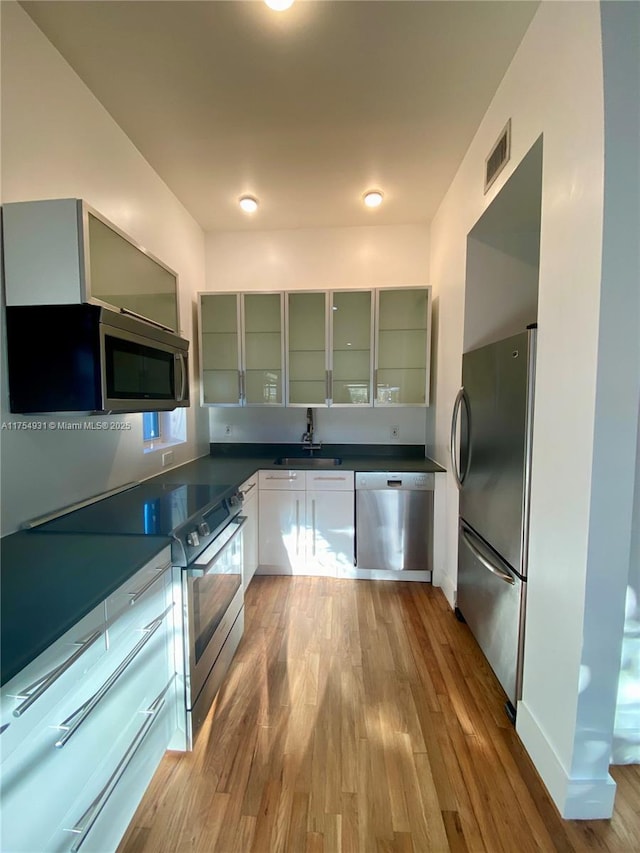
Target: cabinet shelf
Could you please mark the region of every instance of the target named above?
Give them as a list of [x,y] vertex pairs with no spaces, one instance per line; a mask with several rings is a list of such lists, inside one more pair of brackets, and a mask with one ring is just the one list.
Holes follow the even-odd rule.
[[426,326],[387,326],[385,327],[379,326],[379,332],[388,332],[411,331],[425,331]]

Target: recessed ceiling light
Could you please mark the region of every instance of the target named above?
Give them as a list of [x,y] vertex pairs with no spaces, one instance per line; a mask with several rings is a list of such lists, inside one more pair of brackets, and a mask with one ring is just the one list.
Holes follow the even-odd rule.
[[258,201],[256,198],[247,195],[239,198],[239,202],[241,209],[247,213],[253,213],[257,210],[258,206]]
[[284,11],[291,7],[294,1],[295,0],[264,0],[264,1],[268,7],[275,11]]
[[372,190],[364,194],[363,199],[365,205],[372,208],[377,207],[382,203],[383,197],[383,193],[378,190]]

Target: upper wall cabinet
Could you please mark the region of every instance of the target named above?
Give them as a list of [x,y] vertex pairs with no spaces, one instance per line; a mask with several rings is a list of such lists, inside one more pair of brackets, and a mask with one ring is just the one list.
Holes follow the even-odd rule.
[[371,406],[373,385],[374,301],[373,291],[368,290],[331,292],[330,333],[331,344],[330,381],[329,385],[331,406]]
[[353,407],[424,406],[429,404],[431,290],[428,286],[377,290],[296,291],[285,293],[200,293],[200,331],[203,405],[265,405]]
[[399,289],[382,289],[377,291],[376,364],[376,406],[423,406],[429,403],[431,304],[431,287],[411,287]]
[[203,405],[256,406],[282,406],[284,401],[284,344],[283,295],[279,293],[200,293],[199,300],[201,384]]
[[328,292],[301,291],[287,294],[287,405],[316,406],[327,406],[329,396],[328,325]]
[[371,406],[373,382],[373,292],[368,290],[342,291],[292,292],[287,294],[287,325],[288,389],[287,404],[293,406]]
[[175,331],[179,331],[177,274],[139,246],[115,226],[80,199],[60,199],[4,204],[3,209],[3,238],[7,305],[40,305],[96,302],[136,314]]

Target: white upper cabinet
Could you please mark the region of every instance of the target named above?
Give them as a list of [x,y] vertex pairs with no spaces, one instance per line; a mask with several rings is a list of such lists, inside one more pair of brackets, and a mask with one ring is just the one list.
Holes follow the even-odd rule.
[[282,406],[284,401],[284,368],[283,297],[281,293],[246,293],[242,295],[243,317],[242,359],[244,374],[243,381],[244,405],[271,405]]
[[282,406],[284,399],[284,371],[283,298],[281,293],[200,293],[199,312],[202,382],[202,405],[255,406]]
[[301,291],[283,293],[200,293],[200,331],[203,404],[235,406],[268,405],[314,407],[428,406],[429,402],[431,287],[411,287],[370,290]]
[[346,291],[288,293],[287,329],[288,377],[288,405],[313,406],[371,406],[373,383],[373,292],[369,290]]
[[431,287],[394,288],[377,290],[376,364],[376,406],[424,406],[429,404],[431,311]]
[[331,343],[330,392],[331,405],[344,406],[372,406],[373,368],[374,301],[373,292],[367,289],[357,291],[332,291],[331,296]]
[[177,274],[137,244],[123,232],[80,199],[57,199],[51,200],[10,203],[3,205],[3,235],[7,305],[52,305],[94,302],[129,311],[175,331],[179,331]]
[[328,324],[329,292],[302,291],[287,293],[287,361],[288,371],[287,394],[287,406],[324,406],[328,404],[329,393]]

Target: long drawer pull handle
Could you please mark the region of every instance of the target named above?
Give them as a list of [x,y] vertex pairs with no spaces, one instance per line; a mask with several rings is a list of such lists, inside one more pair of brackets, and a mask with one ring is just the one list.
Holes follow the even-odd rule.
[[173,603],[167,607],[163,613],[143,628],[144,635],[100,688],[84,703],[60,724],[57,728],[65,732],[55,743],[54,747],[59,749],[63,747],[77,731],[135,658],[161,626],[164,619],[173,607]]
[[312,554],[314,558],[316,555],[316,503],[315,499],[312,499]]
[[249,485],[247,489],[242,492],[241,493],[244,498],[256,485],[255,481]]
[[296,474],[287,477],[267,476],[265,480],[282,481],[294,482],[297,478],[297,474]]
[[73,828],[66,830],[79,836],[71,847],[72,853],[76,853],[80,849],[100,814],[106,805],[112,793],[137,752],[165,704],[165,696],[170,688],[175,675],[163,690],[144,713],[147,718],[139,729],[108,781],[88,807]]
[[102,635],[104,629],[99,629],[90,634],[86,638],[73,644],[80,647],[72,655],[59,665],[25,688],[15,699],[24,701],[13,710],[13,716],[19,717],[34,704],[59,677],[73,665]]
[[348,478],[344,476],[315,476],[311,478],[311,482],[326,481],[337,481],[342,482],[347,480]]
[[137,591],[128,593],[131,599],[130,604],[133,605],[141,598],[151,586],[153,586],[166,570],[170,567],[171,563],[169,562],[156,570],[152,578],[148,581]]

